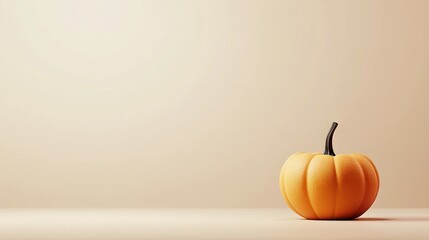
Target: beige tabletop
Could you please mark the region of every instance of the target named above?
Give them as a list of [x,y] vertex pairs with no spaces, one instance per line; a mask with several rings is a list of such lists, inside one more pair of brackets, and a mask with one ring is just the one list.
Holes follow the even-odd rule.
[[132,239],[261,239],[267,240],[272,239],[429,239],[429,209],[371,209],[358,220],[350,221],[328,221],[304,220],[287,209],[1,209],[0,214],[0,240],[31,239],[49,240],[80,239],[90,240],[95,239],[119,239],[123,240]]

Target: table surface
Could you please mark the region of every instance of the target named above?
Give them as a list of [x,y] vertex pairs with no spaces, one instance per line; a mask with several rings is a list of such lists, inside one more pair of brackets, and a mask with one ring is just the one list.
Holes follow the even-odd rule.
[[0,240],[26,239],[61,240],[71,239],[75,240],[82,239],[88,240],[99,239],[107,240],[112,239],[128,240],[135,239],[238,239],[319,239],[429,239],[429,209],[371,209],[358,220],[346,221],[304,220],[287,209],[276,208],[278,209],[0,209]]

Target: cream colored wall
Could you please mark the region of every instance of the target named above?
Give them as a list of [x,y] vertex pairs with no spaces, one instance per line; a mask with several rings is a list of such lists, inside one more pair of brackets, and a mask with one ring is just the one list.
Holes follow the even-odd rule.
[[340,124],[334,139],[336,153],[362,152],[372,157],[380,172],[381,187],[375,207],[429,207],[428,175],[429,97],[429,1],[127,1],[11,1],[0,1],[0,207],[285,207],[278,189],[278,174],[283,161],[295,151],[322,151],[326,134],[333,120]]

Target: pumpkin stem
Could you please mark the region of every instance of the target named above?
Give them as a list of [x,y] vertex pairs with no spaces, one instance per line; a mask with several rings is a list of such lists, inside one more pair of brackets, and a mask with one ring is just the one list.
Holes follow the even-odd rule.
[[330,131],[328,133],[327,138],[326,136],[325,150],[324,154],[327,155],[335,156],[335,155],[332,144],[333,135],[337,126],[338,126],[338,123],[334,122],[333,121]]

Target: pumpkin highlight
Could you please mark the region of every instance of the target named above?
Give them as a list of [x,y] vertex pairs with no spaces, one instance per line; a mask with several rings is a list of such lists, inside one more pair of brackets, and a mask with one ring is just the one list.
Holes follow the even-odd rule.
[[335,155],[332,145],[332,140],[333,134],[338,124],[334,122],[326,138],[325,150],[324,154],[318,153],[295,153],[288,158],[282,167],[279,180],[281,193],[288,206],[298,214],[307,219],[353,219],[359,217],[368,210],[374,201],[377,195],[379,187],[379,178],[378,173],[374,164],[367,156],[360,154],[343,154]]

